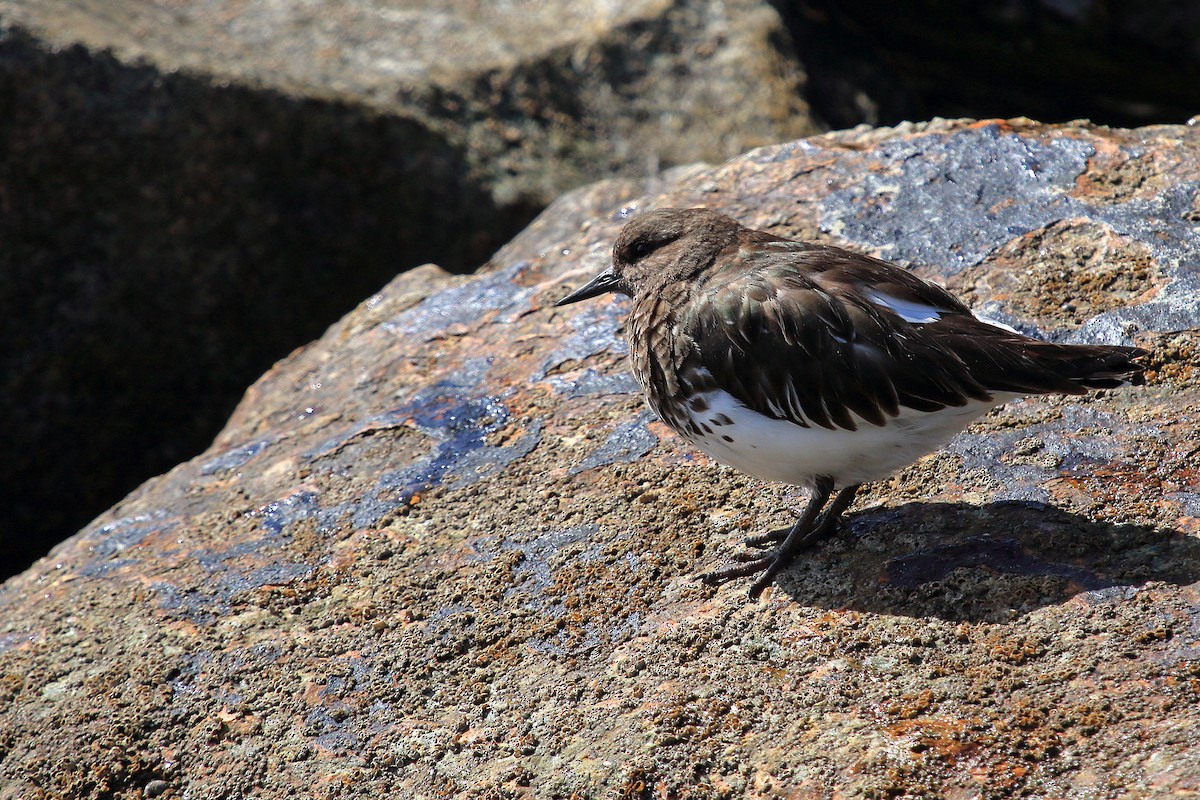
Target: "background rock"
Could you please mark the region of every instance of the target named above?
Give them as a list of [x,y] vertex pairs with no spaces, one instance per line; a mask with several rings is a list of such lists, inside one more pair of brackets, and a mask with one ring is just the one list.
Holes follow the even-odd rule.
[[1200,108],[1200,6],[1195,0],[1150,0],[1134,3],[1099,0],[1001,0],[981,4],[966,0],[921,0],[901,4],[878,0],[794,0],[784,5],[793,37],[809,71],[809,103],[831,127],[846,127],[864,122],[875,125],[936,116],[1026,116],[1052,121],[1087,118],[1107,124],[1130,126],[1187,120]]
[[567,187],[611,176],[641,177],[673,163],[730,157],[748,147],[815,131],[802,98],[803,77],[777,13],[758,0],[674,3],[652,0],[600,6],[563,3],[403,5],[366,2],[255,4],[210,0],[163,4],[128,0],[0,0],[0,343],[0,575],[19,569],[138,484],[206,447],[248,384],[278,358],[310,339],[401,270],[433,259],[452,271],[473,269]]
[[[703,203],[777,233],[845,244],[909,263],[1009,322],[1060,340],[1136,341],[1154,352],[1147,387],[1011,403],[891,480],[871,487],[849,517],[849,532],[790,568],[762,604],[746,603],[744,585],[708,590],[693,576],[724,561],[744,535],[789,523],[799,498],[705,461],[649,417],[624,365],[620,299],[551,311],[550,303],[602,267],[626,212],[587,220],[571,235],[551,218],[482,275],[466,279],[428,265],[401,277],[252,386],[212,449],[145,485],[0,592],[0,797],[250,796],[401,797],[1165,796],[1199,789],[1200,479],[1196,463],[1200,138],[1183,126],[1125,131],[1013,121],[938,123],[836,134],[753,151],[718,168],[698,170],[626,210]],[[553,214],[583,219],[609,186],[563,201]]]

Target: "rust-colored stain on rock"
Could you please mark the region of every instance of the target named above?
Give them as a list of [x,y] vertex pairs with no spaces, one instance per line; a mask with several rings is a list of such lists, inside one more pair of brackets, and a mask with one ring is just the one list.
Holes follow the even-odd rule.
[[[947,797],[1162,797],[1200,790],[1200,487],[1196,376],[1200,322],[1200,137],[1183,126],[1124,131],[1012,120],[839,133],[753,151],[720,167],[683,172],[679,181],[606,216],[538,224],[473,278],[452,277],[427,266],[403,276],[256,382],[210,451],[150,482],[0,591],[0,797]],[[801,499],[789,487],[763,484],[711,463],[682,445],[646,412],[624,362],[623,300],[562,312],[549,307],[568,287],[601,270],[624,216],[654,206],[702,204],[733,215],[751,227],[841,244],[910,264],[1008,324],[1061,341],[1134,342],[1154,352],[1148,386],[1011,403],[888,481],[870,487],[849,516],[846,534],[803,557],[759,605],[745,602],[744,587],[704,588],[694,576],[727,558],[745,535],[784,525]],[[587,194],[559,203],[550,213],[568,220]]]

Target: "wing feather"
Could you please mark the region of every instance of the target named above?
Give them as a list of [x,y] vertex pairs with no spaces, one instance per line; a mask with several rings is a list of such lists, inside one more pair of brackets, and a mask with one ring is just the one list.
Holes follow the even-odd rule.
[[[852,284],[853,274],[813,274],[810,268],[814,255],[828,263],[828,255],[800,247],[775,250],[772,258],[746,268],[715,274],[707,287],[707,302],[691,304],[691,317],[683,322],[706,369],[721,376],[721,385],[743,403],[762,414],[807,425],[854,430],[864,422],[880,426],[899,413],[901,406],[930,411],[965,404],[970,398],[990,399],[990,395],[972,377],[963,362],[892,311],[873,302]],[[938,308],[939,319],[969,312],[951,296],[922,290],[926,284],[893,277],[886,292],[910,304]]]
[[758,233],[724,267],[711,271],[701,291],[706,302],[692,303],[682,326],[695,344],[694,357],[737,399],[759,413],[799,424],[855,430],[861,422],[881,426],[905,408],[929,412],[976,401],[991,401],[995,392],[1081,394],[1088,388],[1110,387],[1138,379],[1142,369],[1134,360],[1144,351],[1126,347],[1062,345],[1036,340],[980,320],[956,297],[897,266],[838,248],[783,241]]

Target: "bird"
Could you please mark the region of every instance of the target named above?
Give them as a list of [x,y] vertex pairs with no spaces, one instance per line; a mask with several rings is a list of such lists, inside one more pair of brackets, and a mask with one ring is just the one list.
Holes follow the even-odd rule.
[[976,314],[951,293],[897,265],[836,246],[793,240],[746,227],[730,217],[705,208],[665,208],[636,215],[617,234],[610,267],[554,304],[563,306],[614,292],[633,298],[625,328],[633,370],[651,409],[673,431],[713,459],[757,478],[804,487],[811,493],[805,508],[791,527],[748,538],[732,565],[701,575],[703,582],[715,586],[756,575],[748,595],[754,601],[799,554],[832,534],[863,484],[881,479],[943,445],[974,420],[1000,404],[1022,396],[1054,393],[1073,395],[1142,382],[1144,349],[1129,346],[1060,344],[1039,340]]

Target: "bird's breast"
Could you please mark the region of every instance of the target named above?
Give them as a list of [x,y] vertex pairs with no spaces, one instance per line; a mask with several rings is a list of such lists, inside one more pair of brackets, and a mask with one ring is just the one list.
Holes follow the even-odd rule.
[[682,328],[670,296],[661,294],[636,300],[627,325],[627,334],[633,371],[644,392],[651,407],[665,423],[678,430],[684,421],[676,408],[677,402],[689,389],[683,376],[693,349],[690,337]]

